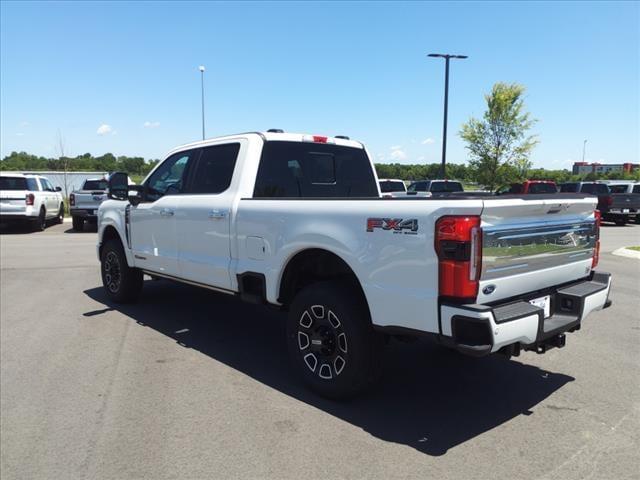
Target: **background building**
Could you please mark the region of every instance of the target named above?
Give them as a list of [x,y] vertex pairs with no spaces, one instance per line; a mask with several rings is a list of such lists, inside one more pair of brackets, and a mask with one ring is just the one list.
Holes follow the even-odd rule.
[[573,165],[572,173],[576,175],[588,174],[591,173],[602,174],[611,172],[632,173],[635,169],[640,168],[640,164],[627,163],[617,164],[601,164],[596,162],[592,163],[584,162],[575,162]]

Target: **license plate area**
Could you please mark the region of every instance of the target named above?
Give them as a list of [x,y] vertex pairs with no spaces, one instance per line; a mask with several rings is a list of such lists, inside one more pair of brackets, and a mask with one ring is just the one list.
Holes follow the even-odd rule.
[[551,299],[550,295],[546,295],[546,296],[534,298],[529,300],[529,303],[544,310],[544,319],[549,318],[551,315],[550,311],[551,303]]

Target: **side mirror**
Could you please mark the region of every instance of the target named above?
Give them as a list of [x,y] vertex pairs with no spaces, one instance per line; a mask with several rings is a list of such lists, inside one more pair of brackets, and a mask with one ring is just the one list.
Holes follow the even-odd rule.
[[108,198],[121,201],[128,200],[128,190],[129,192],[128,178],[127,174],[123,172],[117,172],[112,174],[109,178],[108,187]]
[[134,185],[130,185],[128,193],[128,200],[132,206],[136,206],[143,201],[143,194],[141,186]]
[[57,192],[61,192],[62,190],[62,188],[60,186],[56,186],[58,187],[55,187],[55,191]]

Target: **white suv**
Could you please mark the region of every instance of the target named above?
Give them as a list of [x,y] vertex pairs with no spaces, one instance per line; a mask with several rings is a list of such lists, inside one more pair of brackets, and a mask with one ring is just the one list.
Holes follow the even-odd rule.
[[37,230],[44,230],[48,220],[53,220],[57,223],[61,223],[64,216],[64,203],[60,187],[54,187],[48,179],[39,175],[12,173],[0,173],[0,223],[28,222]]

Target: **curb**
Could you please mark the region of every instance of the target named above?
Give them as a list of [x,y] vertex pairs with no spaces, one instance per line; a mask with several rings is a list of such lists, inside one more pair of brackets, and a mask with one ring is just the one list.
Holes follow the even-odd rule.
[[616,255],[629,258],[640,259],[640,251],[632,250],[624,247],[616,250],[611,253],[614,255]]

